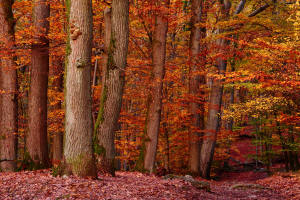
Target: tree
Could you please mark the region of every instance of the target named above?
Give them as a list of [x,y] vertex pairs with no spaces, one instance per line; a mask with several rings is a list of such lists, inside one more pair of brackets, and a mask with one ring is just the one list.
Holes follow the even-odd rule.
[[203,53],[205,49],[205,45],[203,41],[205,37],[206,32],[205,28],[199,27],[199,23],[205,22],[206,14],[204,8],[204,0],[192,0],[191,5],[192,12],[191,23],[190,48],[190,56],[191,62],[190,71],[189,88],[189,92],[193,100],[189,104],[189,108],[191,116],[192,126],[189,131],[189,167],[191,172],[198,174],[199,172],[199,164],[201,144],[202,143],[199,132],[200,130],[204,130],[204,102],[199,102],[196,97],[202,95],[200,98],[204,98],[203,95],[204,95],[203,90],[201,91],[199,87],[205,85],[205,75],[203,75],[203,70],[200,76],[201,71],[200,69],[205,63],[205,56]]
[[96,177],[95,160],[93,154],[92,138],[93,134],[92,124],[91,101],[91,61],[92,39],[92,0],[69,0],[66,2],[69,18],[69,43],[67,47],[66,80],[65,87],[65,137],[64,145],[65,169],[64,173],[68,174],[72,174],[83,177]]
[[149,105],[147,117],[146,122],[146,130],[145,147],[144,168],[152,173],[154,169],[154,166],[157,149],[158,140],[158,136],[160,124],[162,104],[162,98],[163,80],[165,72],[166,45],[166,41],[168,28],[168,17],[166,11],[169,5],[169,0],[165,0],[160,3],[163,8],[160,12],[155,14],[155,22],[153,39],[152,48],[152,63],[153,67],[152,72],[152,78],[153,82],[151,86],[151,89],[149,97]]
[[50,18],[51,30],[49,35],[50,45],[55,48],[50,49],[51,55],[50,59],[51,61],[49,71],[49,76],[48,101],[48,134],[50,138],[49,142],[52,142],[50,147],[52,158],[51,162],[56,165],[60,163],[63,159],[63,144],[64,130],[63,126],[64,118],[63,93],[64,81],[64,66],[65,56],[64,47],[59,45],[65,41],[67,32],[67,25],[68,27],[66,16],[64,11],[65,9],[65,1],[56,0],[49,2],[51,7],[50,12]]
[[0,61],[0,87],[1,91],[0,95],[0,117],[1,121],[0,126],[0,160],[8,160],[3,162],[2,162],[0,166],[2,170],[7,171],[13,171],[16,169],[17,149],[17,134],[18,130],[17,121],[17,73],[16,66],[14,62],[14,53],[13,49],[15,41],[14,30],[14,21],[13,14],[12,10],[13,0],[0,0],[0,34],[1,46],[4,50],[1,56]]
[[[52,85],[53,89],[53,92],[57,93],[61,93],[63,90],[63,61],[59,59],[53,64],[51,72],[50,73],[53,77]],[[53,143],[52,148],[53,151],[52,162],[58,164],[63,158],[63,130],[62,132],[59,126],[55,128],[59,129],[55,131],[53,138]],[[52,111],[58,113],[61,111],[62,107],[62,101],[60,100],[54,99],[54,103],[51,108],[55,111]]]
[[[223,80],[219,78],[212,77],[210,78],[211,86],[209,102],[208,114],[207,119],[205,126],[205,130],[203,142],[200,155],[200,172],[202,177],[209,178],[210,176],[210,170],[213,157],[217,134],[220,128],[220,115],[222,102],[223,88]],[[226,45],[228,45],[228,41],[224,38],[220,38],[216,39],[215,43],[217,56],[216,61],[216,66],[217,74],[224,75],[226,68],[227,64],[226,51]],[[229,13],[231,6],[231,2],[227,0],[223,0],[221,4],[220,13],[221,14],[219,20],[223,21],[228,19]],[[218,27],[214,34],[219,34],[225,31]]]
[[29,131],[26,140],[26,144],[27,150],[31,158],[38,168],[43,167],[49,166],[48,139],[47,141],[47,93],[48,85],[49,63],[49,41],[47,37],[49,29],[49,23],[48,19],[50,15],[50,7],[47,0],[35,0],[33,3],[33,21],[34,31],[32,49],[31,57],[30,80],[29,105],[28,110],[29,119],[28,123]]
[[[128,21],[129,15],[129,4],[128,0],[113,0],[112,2],[111,15],[109,9],[105,9],[105,54],[106,54],[103,68],[102,85],[102,91],[97,120],[95,126],[95,137],[97,137],[98,143],[96,147],[96,153],[99,153],[100,165],[114,176],[115,144],[114,146],[115,133],[118,123],[122,102],[123,91],[125,78],[125,70],[127,62],[128,39],[129,31]],[[110,23],[110,14],[111,16],[111,26]],[[110,26],[112,30],[109,30]]]
[[[220,129],[221,109],[222,102],[223,90],[224,79],[219,77],[225,76],[225,73],[229,54],[228,49],[229,41],[223,36],[218,36],[213,46],[217,49],[213,52],[217,55],[215,61],[216,68],[219,78],[215,77],[210,78],[211,86],[208,113],[207,119],[205,127],[205,133],[200,155],[200,172],[202,177],[206,178],[210,178],[210,170],[213,158],[217,135]],[[216,18],[217,22],[224,22],[228,21],[230,16],[231,2],[230,0],[222,0],[220,3],[220,8],[218,12],[221,14]],[[270,4],[266,3],[260,7],[249,14],[248,17],[253,17],[257,15],[262,12],[270,6]],[[237,6],[234,12],[235,15],[239,14],[244,8],[246,2],[245,0],[241,0]],[[226,31],[226,27],[218,27],[213,34],[218,35],[224,34]],[[275,5],[278,2],[273,1]]]

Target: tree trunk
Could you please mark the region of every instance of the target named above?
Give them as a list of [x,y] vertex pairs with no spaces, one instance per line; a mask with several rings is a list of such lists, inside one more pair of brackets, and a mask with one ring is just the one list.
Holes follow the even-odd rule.
[[[149,100],[149,105],[147,117],[146,127],[145,150],[144,165],[144,169],[150,171],[148,172],[153,173],[156,154],[157,151],[158,137],[161,116],[162,102],[162,98],[163,80],[165,72],[166,43],[167,32],[168,28],[168,20],[167,15],[162,13],[156,14],[155,18],[154,37],[152,47],[152,59],[153,69],[152,73],[153,77],[153,82],[151,86],[151,91]],[[168,8],[169,0],[164,0],[164,6]]]
[[[223,90],[222,79],[212,77],[210,81],[212,83],[210,92],[210,96],[208,109],[208,113],[203,141],[200,156],[200,172],[202,177],[206,178],[210,178],[210,171],[213,158],[216,141],[217,135],[219,131],[220,127],[220,117],[222,101]],[[216,60],[217,75],[224,75],[226,69],[227,61],[225,53],[226,51],[227,39],[222,38],[217,39],[215,44],[216,48],[216,52],[218,56]],[[224,0],[222,4],[221,13],[221,18],[218,20],[226,20],[230,9],[231,5],[230,1]],[[225,31],[219,28],[215,32],[216,35]]]
[[205,64],[205,59],[203,55],[199,54],[205,50],[205,44],[200,40],[204,39],[206,31],[205,28],[201,28],[196,25],[202,22],[205,22],[205,14],[203,10],[204,2],[203,0],[192,0],[191,6],[192,10],[191,27],[192,25],[190,40],[190,54],[191,64],[190,69],[189,92],[193,98],[189,105],[189,108],[191,116],[191,127],[189,131],[189,168],[192,173],[197,174],[199,173],[199,167],[200,151],[202,142],[200,136],[199,130],[204,130],[204,102],[199,102],[198,97],[203,98],[204,95],[203,90],[201,92],[199,86],[205,84],[205,76],[202,74],[198,74],[201,72],[200,67]]
[[49,23],[48,18],[50,15],[50,8],[47,0],[36,0],[33,2],[34,6],[33,11],[34,30],[35,34],[34,36],[34,42],[32,46],[32,53],[31,57],[32,61],[30,73],[30,81],[29,104],[29,108],[28,112],[29,116],[29,122],[28,124],[29,130],[26,143],[26,147],[29,154],[34,163],[36,168],[41,168],[48,167],[49,165],[48,143],[47,138],[47,94],[48,84],[49,62],[49,41],[47,38],[49,27]]
[[[125,71],[127,60],[128,43],[129,27],[128,23],[129,13],[129,4],[128,0],[113,0],[111,14],[107,8],[105,11],[105,52],[106,56],[103,58],[108,60],[104,61],[104,65],[102,81],[102,91],[99,111],[95,127],[95,135],[97,135],[98,144],[95,150],[98,155],[100,167],[106,172],[108,172],[114,176],[115,172],[115,144],[114,146],[115,132],[118,127],[118,121],[122,103],[123,90],[125,78]],[[111,24],[111,35],[109,28]],[[110,14],[111,16],[111,23],[110,22]]]
[[0,124],[0,160],[10,160],[10,161],[1,162],[0,168],[4,171],[13,171],[16,169],[17,149],[17,134],[18,130],[17,125],[17,72],[13,57],[14,57],[13,47],[15,39],[14,36],[14,21],[13,17],[12,8],[13,0],[0,0],[0,39],[3,44],[4,49],[6,49],[5,54],[7,55],[1,55],[0,62],[0,86],[2,91],[0,94],[1,95],[0,108],[1,121]]
[[92,138],[93,134],[92,123],[92,110],[91,87],[91,64],[92,42],[92,31],[93,27],[92,18],[92,0],[68,0],[66,3],[69,16],[69,43],[67,47],[67,52],[68,56],[66,66],[65,102],[66,115],[65,120],[65,140],[64,142],[65,174],[73,174],[82,177],[96,177],[96,172],[95,161],[93,153]]
[[[52,87],[55,92],[57,93],[61,93],[63,89],[63,63],[61,60],[58,60],[54,61],[54,67],[53,65],[50,73],[53,77]],[[52,161],[53,164],[57,164],[61,162],[63,157],[63,134],[65,134],[59,130],[61,129],[59,129],[54,132],[52,148],[53,152]],[[59,100],[55,102],[55,104],[50,108],[55,111],[60,111],[62,108],[62,104],[61,100]],[[62,58],[58,58],[56,59],[60,59]]]

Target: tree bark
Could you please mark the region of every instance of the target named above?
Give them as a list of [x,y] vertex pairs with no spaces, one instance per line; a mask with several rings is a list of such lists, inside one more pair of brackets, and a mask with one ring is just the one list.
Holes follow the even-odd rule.
[[2,91],[0,94],[0,112],[1,117],[0,128],[0,160],[11,160],[7,161],[1,162],[0,167],[3,171],[13,171],[16,169],[17,149],[17,134],[18,130],[17,123],[17,72],[16,67],[14,63],[14,55],[13,48],[15,40],[14,35],[14,20],[12,10],[13,0],[0,0],[0,36],[1,44],[3,41],[3,46],[5,50],[5,55],[1,55],[0,62],[0,86]]
[[[146,124],[145,152],[144,163],[144,169],[152,173],[153,173],[156,154],[157,150],[158,138],[160,124],[162,104],[162,98],[163,80],[165,72],[166,43],[167,34],[168,26],[168,20],[167,13],[162,13],[166,11],[160,11],[162,12],[155,15],[155,20],[154,35],[152,47],[152,61],[153,69],[152,73],[153,79],[152,77],[153,82],[151,86],[151,91],[149,100],[149,105]],[[164,5],[161,5],[167,8],[169,4],[169,0],[165,0],[163,1]]]
[[[200,40],[204,39],[206,31],[205,28],[200,28],[197,24],[205,21],[204,0],[192,0],[191,7],[192,11],[191,26],[192,26],[190,40],[190,60],[191,64],[190,69],[189,90],[189,94],[193,97],[195,97],[191,99],[200,99],[198,97],[203,98],[204,95],[203,90],[200,90],[200,85],[205,85],[205,75],[201,74],[200,76],[201,69],[199,68],[205,64],[205,59],[203,55],[199,54],[205,50],[205,44]],[[199,174],[199,167],[200,151],[202,142],[201,135],[199,130],[204,130],[204,102],[199,102],[199,100],[193,100],[189,103],[189,107],[191,118],[191,127],[189,131],[189,168],[191,172],[195,174]]]
[[67,0],[66,4],[69,16],[69,43],[67,47],[67,52],[68,56],[66,66],[65,102],[65,107],[66,111],[65,115],[65,136],[64,147],[65,169],[64,173],[76,175],[82,177],[96,177],[96,172],[95,161],[93,153],[92,138],[93,134],[92,121],[92,110],[91,87],[91,64],[92,42],[92,30],[93,26],[92,19],[92,0]]
[[26,143],[27,150],[31,158],[35,164],[37,168],[43,168],[49,166],[49,159],[47,135],[47,93],[48,85],[49,63],[49,39],[48,41],[47,36],[49,29],[49,23],[48,18],[50,15],[50,8],[47,0],[35,0],[33,3],[34,6],[33,11],[33,17],[34,29],[35,35],[33,36],[34,41],[32,47],[31,61],[32,61],[30,73],[30,81],[29,104],[29,108],[28,112],[29,116],[29,120],[28,124],[29,130],[27,138]]
[[[210,93],[208,112],[207,120],[205,126],[205,132],[203,138],[203,142],[200,155],[200,172],[202,177],[206,178],[210,178],[210,171],[213,158],[216,141],[217,135],[219,131],[220,127],[220,115],[222,102],[223,88],[223,80],[219,78],[212,77],[210,81],[212,83]],[[216,61],[217,75],[224,75],[226,69],[227,61],[225,53],[226,53],[226,46],[228,43],[226,39],[222,38],[218,38],[215,43],[217,56]],[[231,2],[227,0],[223,0],[221,6],[221,16],[219,20],[225,20],[228,18],[228,14],[231,6]],[[225,31],[219,28],[215,32],[216,35]]]
[[[129,4],[128,0],[113,0],[112,2],[111,15],[108,9],[105,10],[105,51],[106,55],[104,57],[104,65],[102,81],[102,91],[99,111],[95,127],[95,132],[98,142],[96,152],[98,155],[100,167],[106,172],[111,173],[114,177],[115,171],[115,147],[114,142],[115,136],[115,132],[118,128],[118,120],[121,109],[123,92],[125,77],[125,70],[127,62],[128,41],[129,29],[128,21],[129,19]],[[110,31],[110,23],[111,25],[111,34]],[[111,16],[111,24],[110,21],[110,14]]]

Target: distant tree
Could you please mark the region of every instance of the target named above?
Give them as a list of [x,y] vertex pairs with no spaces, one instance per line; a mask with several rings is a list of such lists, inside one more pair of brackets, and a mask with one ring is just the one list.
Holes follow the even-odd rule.
[[[200,84],[205,85],[205,75],[203,74],[205,65],[205,55],[203,54],[206,48],[203,39],[205,38],[206,32],[205,28],[199,27],[199,23],[206,23],[206,11],[204,7],[204,0],[192,0],[191,3],[192,14],[191,19],[191,24],[190,47],[190,56],[191,62],[190,71],[189,88],[189,92],[191,96],[196,97],[203,95],[199,98],[204,98],[204,93],[200,88]],[[193,98],[192,102],[189,103],[189,110],[191,115],[192,125],[189,132],[189,167],[191,172],[197,174],[199,173],[199,165],[201,144],[202,142],[200,136],[199,130],[204,130],[204,102],[195,102],[197,98]],[[202,73],[200,76],[201,69],[202,67]]]
[[29,105],[28,110],[29,119],[28,124],[29,130],[28,134],[26,138],[26,144],[27,150],[31,158],[38,168],[43,167],[49,167],[48,141],[47,136],[47,95],[48,85],[49,63],[49,41],[47,36],[49,29],[49,23],[48,19],[50,15],[50,8],[48,0],[33,0],[33,23],[34,31],[32,49],[31,57],[30,80]]
[[[53,76],[52,86],[54,91],[60,94],[63,90],[63,61],[59,59],[57,59],[53,64],[50,74],[51,75]],[[52,160],[53,162],[58,164],[58,162],[62,161],[63,157],[63,131],[62,131],[58,128],[59,129],[55,131],[53,138],[52,150],[53,154],[52,156]],[[59,112],[62,108],[62,104],[61,100],[57,100],[51,107],[54,111]]]

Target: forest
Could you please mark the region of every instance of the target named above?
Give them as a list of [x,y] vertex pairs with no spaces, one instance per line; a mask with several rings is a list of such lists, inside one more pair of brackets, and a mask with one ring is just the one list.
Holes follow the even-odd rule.
[[0,0],[0,199],[296,199],[300,197],[300,1],[293,0],[91,0]]

